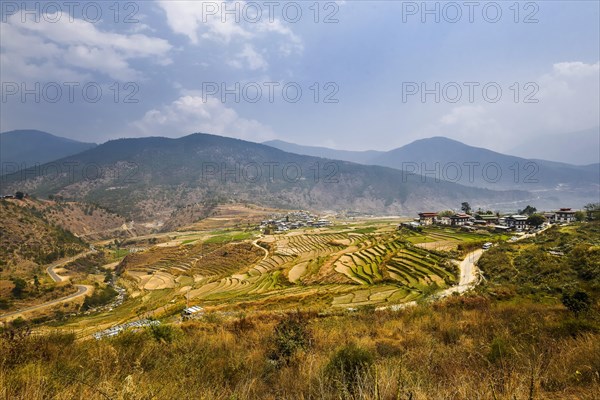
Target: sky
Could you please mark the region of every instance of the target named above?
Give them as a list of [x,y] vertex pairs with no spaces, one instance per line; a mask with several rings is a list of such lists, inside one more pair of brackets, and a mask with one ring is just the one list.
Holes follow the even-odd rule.
[[12,2],[0,1],[0,76],[2,87],[0,130],[36,129],[82,141],[99,143],[122,137],[164,136],[177,138],[197,131],[257,141],[276,139],[302,144],[353,150],[388,150],[425,137],[444,136],[497,151],[508,151],[546,136],[567,134],[600,126],[600,1],[476,2],[344,1],[253,2],[233,1]]

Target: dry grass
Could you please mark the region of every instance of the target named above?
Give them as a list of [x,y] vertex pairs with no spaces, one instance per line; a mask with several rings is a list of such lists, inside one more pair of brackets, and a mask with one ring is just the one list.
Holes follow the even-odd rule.
[[[595,399],[600,397],[600,345],[597,314],[574,320],[562,307],[527,303],[517,305],[493,303],[479,296],[462,300],[450,299],[434,306],[422,306],[396,313],[366,311],[322,317],[308,312],[294,318],[302,326],[290,325],[295,334],[290,335],[277,323],[286,317],[279,314],[261,313],[229,319],[217,314],[208,316],[204,320],[163,327],[160,331],[127,333],[113,339],[76,341],[70,334],[11,337],[6,332],[0,342],[0,397],[8,399],[165,399],[184,398],[207,399],[469,399]],[[298,331],[304,339],[298,343]]]

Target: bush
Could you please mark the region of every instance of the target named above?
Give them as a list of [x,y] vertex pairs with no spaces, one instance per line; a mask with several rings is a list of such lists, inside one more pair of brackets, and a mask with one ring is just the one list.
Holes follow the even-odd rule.
[[175,336],[175,331],[172,326],[160,324],[161,325],[151,325],[148,327],[148,331],[151,337],[155,339],[158,342],[166,343],[170,343],[174,340]]
[[563,321],[561,321],[555,330],[556,336],[569,336],[574,338],[583,334],[588,333],[598,333],[599,331],[598,327],[591,321],[579,318],[570,318]]
[[495,337],[490,344],[489,353],[488,351],[487,357],[488,361],[492,363],[497,363],[502,361],[506,357],[509,350],[509,346],[507,342],[504,338],[500,337]]
[[298,312],[293,314],[289,314],[282,320],[278,323],[274,330],[274,334],[272,340],[272,347],[273,347],[268,358],[277,362],[285,362],[287,365],[298,350],[303,350],[308,348],[311,340],[311,336],[307,326],[307,321],[302,314]]
[[104,289],[96,289],[94,293],[90,296],[86,296],[81,309],[86,310],[107,304],[115,297],[117,296],[118,292],[113,288],[107,285]]
[[591,300],[589,296],[586,292],[582,291],[576,291],[572,293],[565,292],[562,296],[561,300],[564,306],[576,315],[578,315],[583,312],[587,312],[590,308],[591,304]]
[[369,351],[358,346],[354,342],[339,348],[329,361],[326,367],[326,375],[332,380],[341,384],[344,390],[351,392],[355,390],[357,385],[361,380],[369,369],[373,362],[373,356]]

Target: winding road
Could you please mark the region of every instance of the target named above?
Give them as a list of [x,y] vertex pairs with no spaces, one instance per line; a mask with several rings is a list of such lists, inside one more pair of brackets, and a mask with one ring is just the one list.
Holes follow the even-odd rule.
[[[58,304],[68,302],[85,295],[91,290],[93,290],[93,287],[89,285],[75,285],[77,292],[67,296],[40,304],[28,307],[5,314],[0,315],[0,320],[18,316],[25,313],[49,307]],[[95,252],[96,251],[89,251],[87,252],[81,253],[75,256],[62,259],[50,264],[45,270],[54,282],[63,282],[69,279],[59,275],[53,269],[64,265]]]

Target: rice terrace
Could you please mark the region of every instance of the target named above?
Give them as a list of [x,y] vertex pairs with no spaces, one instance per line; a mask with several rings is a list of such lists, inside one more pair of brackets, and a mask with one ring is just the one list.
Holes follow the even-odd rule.
[[422,249],[412,244],[389,224],[375,224],[368,229],[336,227],[332,228],[320,228],[318,232],[299,232],[261,237],[240,242],[204,242],[183,244],[175,247],[158,247],[144,254],[130,255],[120,267],[124,277],[132,279],[132,283],[142,289],[159,290],[169,288],[183,290],[189,299],[222,308],[243,300],[248,307],[259,308],[282,302],[292,303],[309,293],[313,293],[311,301],[334,307],[346,307],[400,302],[417,299],[435,288],[446,288],[456,283],[457,268],[446,254]]

